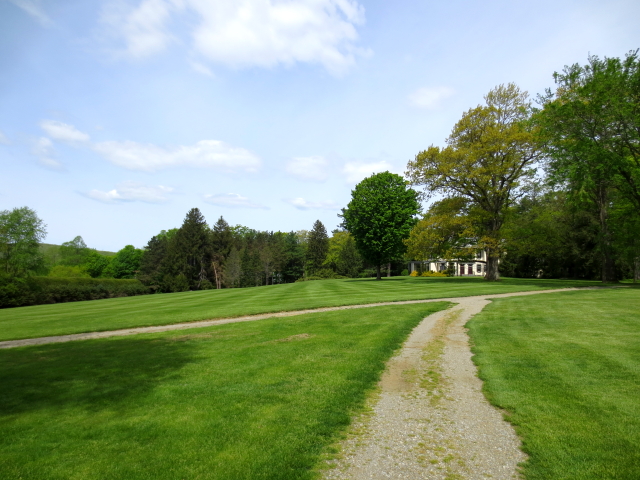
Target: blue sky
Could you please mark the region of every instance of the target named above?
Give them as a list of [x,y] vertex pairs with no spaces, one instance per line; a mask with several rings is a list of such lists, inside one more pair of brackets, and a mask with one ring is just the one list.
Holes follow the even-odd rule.
[[142,248],[158,231],[180,226],[188,209],[198,207],[211,225],[221,214],[230,223],[262,230],[308,230],[318,218],[331,230],[339,223],[339,209],[347,205],[354,184],[374,172],[388,170],[402,174],[408,161],[431,144],[441,145],[464,111],[483,102],[483,95],[500,83],[514,82],[534,96],[553,84],[552,73],[570,63],[585,63],[589,54],[621,57],[640,46],[640,1],[507,1],[463,2],[320,0],[64,0],[0,0],[0,210],[29,205],[48,225],[47,243],[62,243],[80,234],[91,248],[116,251],[128,243]]

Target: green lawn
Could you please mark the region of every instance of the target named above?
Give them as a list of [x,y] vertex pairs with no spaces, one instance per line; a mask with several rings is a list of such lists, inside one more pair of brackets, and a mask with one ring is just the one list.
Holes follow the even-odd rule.
[[481,378],[485,381],[485,392],[492,403],[506,410],[523,441],[524,449],[530,457],[524,466],[525,478],[529,480],[640,479],[640,289],[618,289],[613,290],[562,293],[496,300],[468,323]]
[[138,479],[312,479],[320,457],[349,423],[351,414],[361,408],[366,394],[374,385],[390,356],[423,317],[447,306],[443,301],[438,303],[307,314],[294,317],[217,326],[180,332],[171,332],[20,348],[0,351],[0,478],[41,480]]
[[154,325],[159,325],[225,317],[334,306],[405,300],[426,299],[582,286],[598,285],[599,282],[522,279],[505,279],[496,283],[489,283],[480,278],[429,278],[394,277],[378,282],[372,279],[315,281],[253,288],[215,290],[169,294],[164,294],[16,308],[0,310],[0,340],[6,340]]

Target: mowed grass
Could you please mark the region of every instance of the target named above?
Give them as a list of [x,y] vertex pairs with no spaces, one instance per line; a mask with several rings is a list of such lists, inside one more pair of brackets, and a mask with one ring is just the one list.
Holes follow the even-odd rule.
[[640,289],[617,289],[609,290],[559,293],[529,297],[497,299],[469,322],[470,334],[474,343],[475,361],[485,385],[485,392],[492,403],[505,410],[523,440],[524,451],[530,456],[524,467],[524,477],[529,480],[640,479]]
[[154,295],[4,309],[0,310],[0,340],[7,340],[155,325],[161,325],[208,319],[334,306],[408,300],[440,298],[570,287],[598,285],[598,282],[521,279],[504,279],[499,282],[489,283],[480,278],[430,278],[392,277],[378,282],[373,279],[316,281],[240,289],[229,289]]
[[315,479],[318,461],[349,423],[351,414],[362,407],[367,392],[374,387],[388,359],[422,318],[448,305],[445,301],[427,304],[381,307],[358,310],[306,314],[300,316],[218,326],[184,331],[0,350],[0,479],[128,479]]

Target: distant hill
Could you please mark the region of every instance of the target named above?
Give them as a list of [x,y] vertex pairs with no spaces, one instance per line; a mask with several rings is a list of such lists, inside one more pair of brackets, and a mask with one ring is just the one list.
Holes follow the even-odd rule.
[[[49,244],[45,243],[41,243],[39,246],[41,252],[46,256],[55,256],[58,252],[60,245]],[[102,255],[109,256],[115,256],[117,252],[101,251],[98,250],[97,252]]]

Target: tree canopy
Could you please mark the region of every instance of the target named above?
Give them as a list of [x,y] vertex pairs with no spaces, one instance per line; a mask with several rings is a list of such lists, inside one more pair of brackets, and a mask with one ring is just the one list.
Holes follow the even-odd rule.
[[405,247],[403,239],[407,238],[415,222],[415,216],[420,210],[416,192],[408,187],[403,178],[387,171],[370,176],[359,183],[351,193],[351,200],[346,208],[342,209],[343,227],[352,234],[358,250],[362,256],[376,267],[376,278],[380,280],[380,266],[399,257],[404,253]]
[[0,211],[0,265],[1,273],[13,277],[23,276],[33,272],[42,266],[43,258],[39,251],[39,244],[46,236],[46,225],[37,215],[35,211],[27,207],[23,207]]
[[415,160],[408,162],[406,175],[412,184],[424,186],[427,199],[434,194],[466,198],[469,202],[469,211],[475,227],[477,238],[469,239],[473,246],[487,251],[487,280],[499,280],[498,263],[503,241],[502,230],[506,213],[523,179],[534,174],[533,166],[540,156],[537,138],[529,121],[531,110],[527,92],[523,92],[514,83],[497,86],[485,96],[486,105],[480,105],[467,111],[456,124],[447,140],[447,146],[442,149],[433,145],[416,155]]
[[598,248],[601,258],[601,277],[603,281],[615,281],[617,277],[615,270],[615,228],[611,226],[611,208],[614,203],[626,202],[635,207],[629,212],[637,217],[640,210],[640,61],[637,50],[629,53],[624,59],[589,57],[587,65],[575,64],[554,75],[556,86],[555,92],[550,89],[540,98],[543,108],[534,117],[546,146],[546,152],[549,158],[548,169],[552,179],[558,184],[568,188],[570,201],[584,205],[591,204],[599,220]]

